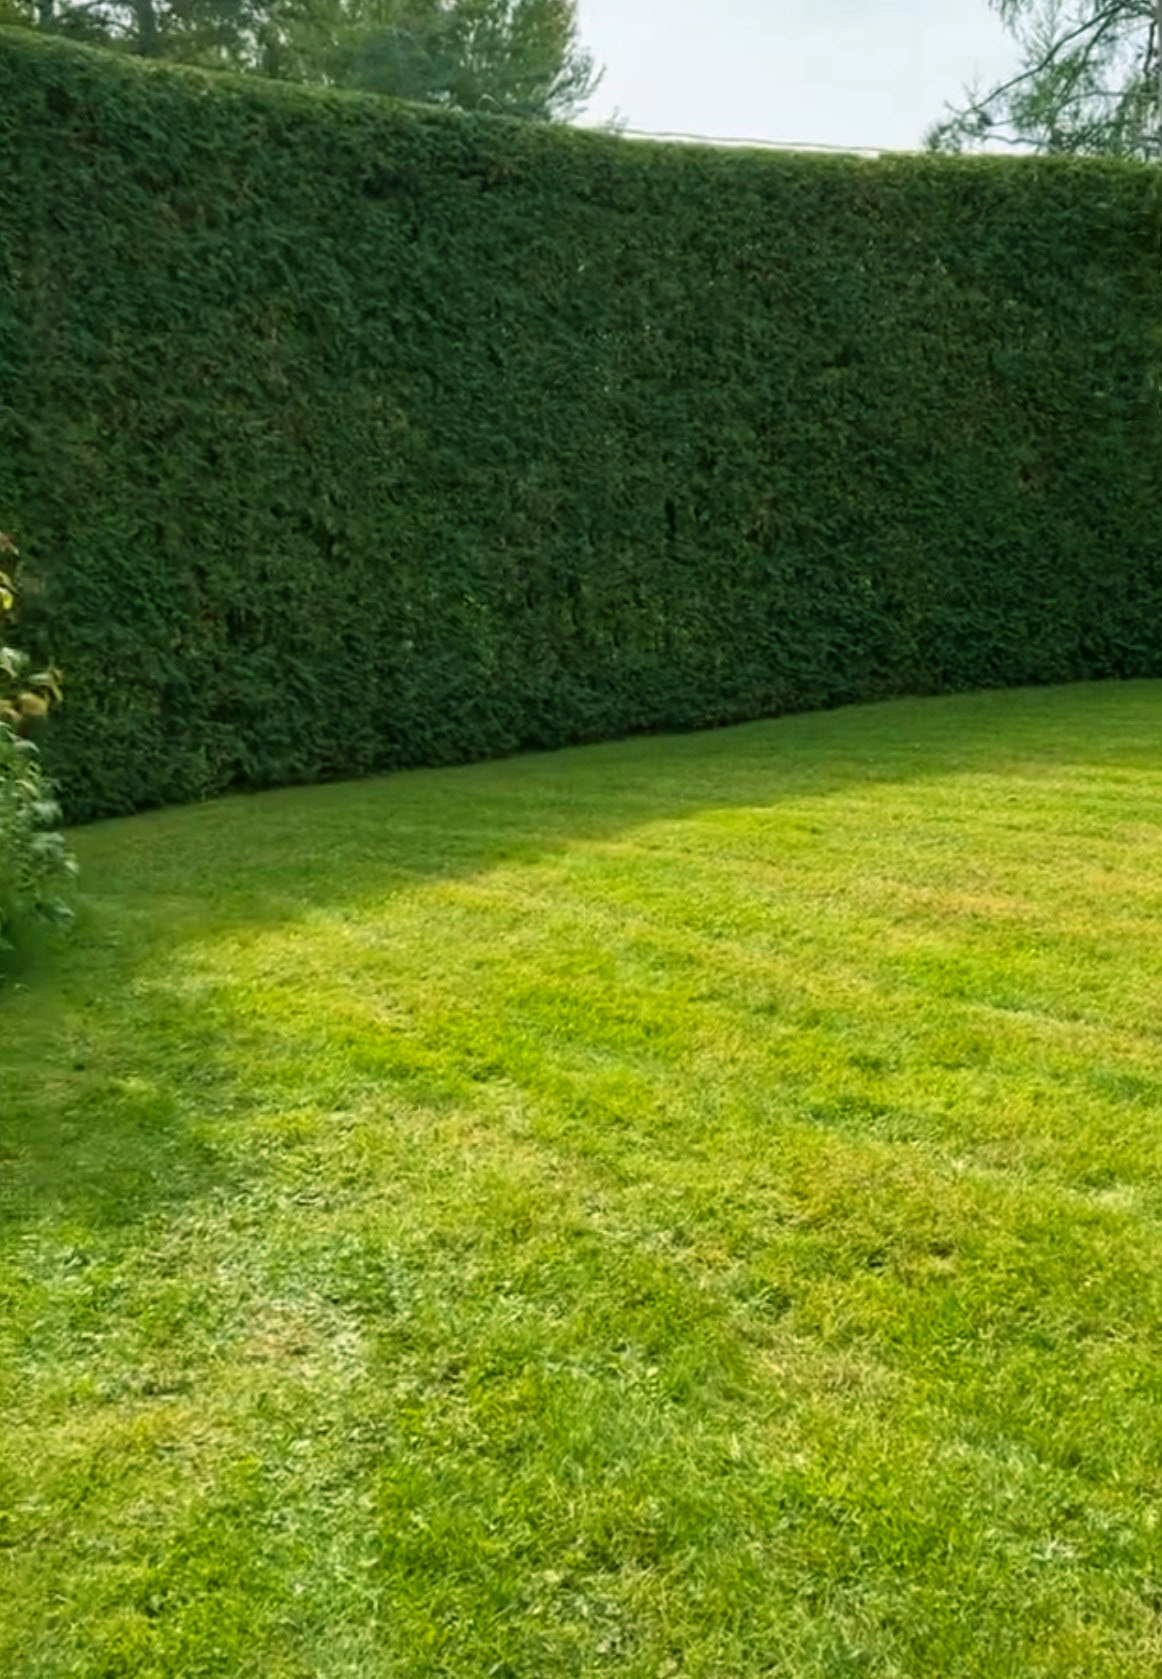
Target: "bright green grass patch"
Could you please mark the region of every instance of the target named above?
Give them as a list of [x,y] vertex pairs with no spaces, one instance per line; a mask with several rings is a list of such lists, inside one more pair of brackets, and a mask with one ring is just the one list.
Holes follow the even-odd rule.
[[903,703],[164,812],[77,833],[86,899],[73,948],[31,963],[0,992],[0,1163],[5,1191],[0,1296],[0,1671],[12,1679],[249,1675],[303,1679],[507,1675],[1157,1677],[1162,1652],[1162,684],[1128,684]]

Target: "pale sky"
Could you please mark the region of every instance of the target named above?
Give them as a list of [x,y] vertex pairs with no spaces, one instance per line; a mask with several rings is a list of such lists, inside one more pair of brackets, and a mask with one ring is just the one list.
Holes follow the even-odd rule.
[[995,83],[1016,68],[1016,47],[985,0],[579,0],[581,41],[606,68],[605,80],[583,121],[603,122],[617,111],[629,128],[885,149],[920,148],[927,126],[942,115],[945,101],[958,99],[965,82]]

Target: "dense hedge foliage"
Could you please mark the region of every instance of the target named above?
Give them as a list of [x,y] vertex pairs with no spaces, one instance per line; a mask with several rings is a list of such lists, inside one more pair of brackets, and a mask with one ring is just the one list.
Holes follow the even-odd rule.
[[0,506],[13,509],[37,591],[27,621],[68,676],[68,699],[46,748],[76,819],[215,791],[545,746],[648,728],[682,728],[893,693],[1162,671],[1162,236],[1162,171],[1082,160],[828,159],[652,145],[117,62],[76,47],[0,33]]

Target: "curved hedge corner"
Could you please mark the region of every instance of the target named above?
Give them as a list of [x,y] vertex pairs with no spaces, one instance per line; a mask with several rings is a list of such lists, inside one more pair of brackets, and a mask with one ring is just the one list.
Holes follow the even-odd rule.
[[24,539],[28,629],[67,673],[68,701],[45,750],[73,820],[248,786],[455,760],[655,728],[685,728],[902,692],[1162,672],[1162,170],[1092,161],[894,157],[875,162],[661,146],[150,67],[10,32],[0,34],[0,500]]

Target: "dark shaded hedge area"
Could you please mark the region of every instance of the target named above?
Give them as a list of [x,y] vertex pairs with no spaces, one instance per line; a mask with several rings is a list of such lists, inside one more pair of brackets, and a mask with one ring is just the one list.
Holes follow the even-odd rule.
[[653,145],[138,65],[4,31],[0,41],[0,517],[24,542],[27,635],[65,667],[68,703],[44,743],[73,820],[250,787],[491,755],[652,729],[682,729],[901,693],[1162,672],[1162,171],[1088,160],[823,159]]

